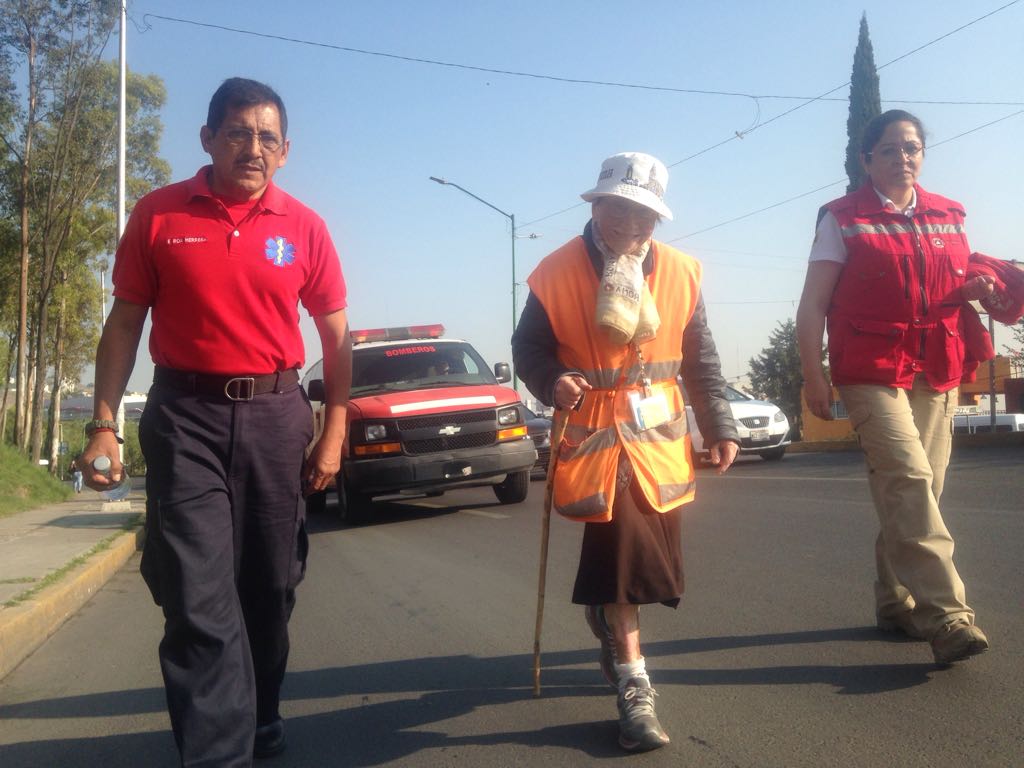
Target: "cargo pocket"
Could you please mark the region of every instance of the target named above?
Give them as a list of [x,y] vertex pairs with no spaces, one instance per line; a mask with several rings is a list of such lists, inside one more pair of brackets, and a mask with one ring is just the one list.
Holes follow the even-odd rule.
[[851,319],[839,346],[839,372],[843,378],[852,381],[880,382],[887,383],[894,380],[899,374],[903,357],[902,347],[909,323],[866,319]]
[[963,337],[960,332],[959,315],[940,318],[935,327],[929,332],[926,343],[926,361],[928,370],[935,373],[944,381],[949,381],[958,375],[962,369],[965,355],[965,346]]
[[290,566],[287,588],[292,591],[301,583],[305,576],[309,549],[309,542],[305,522],[305,504],[301,494],[297,498],[294,534],[292,548],[293,555]]
[[140,573],[149,590],[154,601],[157,606],[163,606],[162,591],[160,576],[163,569],[161,563],[160,549],[162,544],[162,536],[160,530],[160,513],[158,500],[147,499],[146,505],[145,528],[143,550],[140,566]]
[[571,518],[581,520],[609,520],[614,499],[616,460],[619,452],[615,450],[617,438],[614,429],[604,428],[586,437],[579,445],[573,446],[564,441],[558,446],[558,461],[553,482],[553,504],[559,513]]

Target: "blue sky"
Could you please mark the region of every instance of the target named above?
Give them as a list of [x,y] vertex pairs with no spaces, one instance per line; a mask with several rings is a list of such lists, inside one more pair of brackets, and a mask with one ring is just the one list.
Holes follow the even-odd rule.
[[[434,175],[453,181],[516,217],[519,235],[540,235],[516,240],[517,310],[528,295],[523,280],[542,257],[581,231],[590,214],[577,195],[593,185],[602,158],[623,150],[649,151],[671,167],[666,200],[676,216],[654,235],[697,257],[704,265],[704,296],[727,378],[741,377],[778,323],[794,317],[818,206],[843,193],[848,86],[772,121],[803,102],[778,96],[817,97],[849,81],[861,12],[867,14],[885,109],[899,106],[919,115],[930,135],[921,184],[966,204],[972,248],[1004,258],[1024,258],[1010,227],[1019,220],[1024,169],[1024,2],[1007,1],[897,3],[866,0],[692,3],[655,1],[637,5],[592,0],[496,2],[388,1],[374,3],[129,0],[128,62],[133,71],[162,76],[168,89],[161,154],[171,163],[175,180],[192,175],[205,161],[198,137],[210,95],[224,78],[238,75],[265,81],[277,89],[288,107],[291,155],[275,181],[323,215],[338,246],[349,287],[351,325],[360,328],[443,322],[451,336],[469,339],[491,363],[509,360],[512,323],[510,220],[455,189],[428,181]],[[582,84],[413,62],[339,50],[331,46],[553,77],[744,94],[714,95]],[[307,45],[161,19],[156,15],[318,43]],[[143,350],[130,386],[146,389],[153,370]],[[314,328],[306,321],[307,366],[321,357]],[[970,105],[912,102],[1003,102]],[[768,211],[726,222],[790,199]]]

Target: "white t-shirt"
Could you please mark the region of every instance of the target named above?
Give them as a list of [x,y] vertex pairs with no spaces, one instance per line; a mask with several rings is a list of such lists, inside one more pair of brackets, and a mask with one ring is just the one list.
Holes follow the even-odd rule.
[[[838,222],[831,211],[827,211],[818,224],[809,257],[809,262],[820,261],[832,261],[845,264],[847,260],[847,250],[843,240]],[[875,192],[885,209],[893,211],[899,210],[893,202],[875,188]],[[916,190],[912,190],[912,197],[908,206],[900,211],[904,215],[909,218],[913,216],[916,205]]]

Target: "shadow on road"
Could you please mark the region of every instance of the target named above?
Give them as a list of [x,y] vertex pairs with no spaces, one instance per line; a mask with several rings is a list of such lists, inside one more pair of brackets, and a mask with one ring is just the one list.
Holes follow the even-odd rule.
[[[288,723],[289,749],[275,765],[373,766],[401,759],[426,749],[451,750],[467,746],[512,745],[572,748],[596,758],[618,756],[615,721],[564,725],[451,737],[443,723],[483,708],[515,705],[532,699],[530,655],[521,654],[495,657],[449,656],[290,672],[286,678],[282,699],[300,701],[358,696],[359,703],[330,712],[291,718]],[[681,685],[830,685],[843,695],[876,694],[925,684],[937,669],[931,664],[822,665],[823,664],[726,669],[657,669],[658,686]],[[0,747],[0,763],[7,768],[44,765],[65,765],[69,754],[75,755],[74,765],[114,768],[144,764],[157,768],[173,765],[174,747],[168,732],[23,743]],[[1,720],[101,717],[115,718],[164,711],[163,690],[150,688],[33,701],[0,706]],[[851,642],[884,642],[884,636],[871,628],[841,628],[788,633],[683,639],[645,644],[647,658],[664,658],[750,647]],[[543,657],[543,701],[611,695],[594,670],[595,651],[590,649],[546,653]]]
[[439,498],[417,498],[425,504],[419,504],[400,500],[380,501],[375,503],[375,514],[370,520],[358,526],[345,523],[339,518],[337,506],[329,501],[325,513],[307,516],[306,523],[307,531],[310,535],[349,529],[373,527],[427,519],[454,514],[466,509],[483,510],[504,507],[499,502],[471,503],[458,504],[441,502]]

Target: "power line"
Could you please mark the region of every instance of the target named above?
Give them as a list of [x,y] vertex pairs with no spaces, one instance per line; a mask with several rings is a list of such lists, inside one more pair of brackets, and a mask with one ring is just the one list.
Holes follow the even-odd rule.
[[[673,243],[751,217],[829,188],[847,182],[846,177],[817,188],[724,221],[664,242]],[[960,133],[929,146],[932,149],[1017,116],[1024,114],[1024,110],[1018,111]]]
[[[747,134],[774,122],[817,101],[840,89],[850,85],[850,80],[825,92],[818,97],[810,99],[763,122],[758,122],[751,128],[741,132],[735,132],[734,135],[712,146],[691,155],[667,167],[673,167],[705,153],[724,144],[739,139],[743,139]],[[945,39],[1017,3],[1021,0],[1012,0],[1010,2],[968,22],[889,61],[880,66],[876,67],[876,71],[881,70]]]
[[[735,131],[733,135],[666,166],[671,168],[682,164],[738,139],[742,139],[749,134],[818,101],[831,100],[825,98],[838,90],[851,84],[849,80],[842,84],[830,89],[817,97],[809,98],[803,103],[789,109],[763,122],[758,121],[750,128],[743,131]],[[1020,2],[1020,0],[1011,1],[946,33],[879,66],[876,70],[881,70],[918,52]],[[523,226],[529,226],[577,208],[586,203],[578,203],[559,211],[524,223]],[[744,218],[762,211],[757,211],[738,218]],[[823,189],[841,182],[834,182],[821,188]],[[779,203],[761,210],[766,210],[784,203]],[[737,219],[714,226],[722,226]],[[813,190],[806,195],[821,190]],[[901,103],[913,103],[908,100]],[[1011,107],[1017,103],[1009,103]]]
[[[678,88],[674,87],[573,78],[492,68],[403,55],[320,42],[167,16],[147,13],[142,17],[146,29],[150,29],[149,18],[230,32],[245,35],[357,54],[450,68],[567,83],[679,93],[749,98],[757,102],[762,99],[800,100],[804,102],[761,122],[759,117],[751,128],[741,131],[735,131],[733,135],[668,165],[675,167],[738,139],[812,104],[821,101],[845,101],[840,97],[830,98],[830,94],[849,85],[849,80],[815,97],[809,97],[773,94],[750,94],[741,92]],[[1022,1],[1011,1],[891,60],[875,69],[881,70],[1004,10]],[[668,241],[675,242],[761,213],[842,183],[843,179],[754,211]],[[988,106],[1021,106],[1024,102],[1007,101],[900,100],[886,100],[886,102],[910,104]],[[529,226],[573,210],[585,204],[580,202],[550,214],[525,222],[521,226]],[[933,145],[937,146],[1020,114],[1024,109]]]
[[745,301],[705,301],[706,304],[711,305],[752,305],[775,304],[788,304],[795,305],[800,301],[797,299],[792,299],[788,300],[767,300]]
[[[577,78],[472,65],[320,42],[299,38],[273,34],[182,18],[147,13],[143,15],[144,31],[153,28],[147,20],[154,19],[229,32],[255,37],[361,55],[378,57],[413,63],[516,77],[550,81],[571,84],[688,94],[744,98],[755,100],[794,100],[810,102],[817,101],[846,101],[843,97],[827,98],[828,94],[839,88],[816,97],[779,94],[754,94],[735,91],[689,88]],[[977,101],[892,99],[885,102],[912,104],[975,106],[1024,106],[1024,101]],[[1012,0],[1011,5],[1021,1]]]

